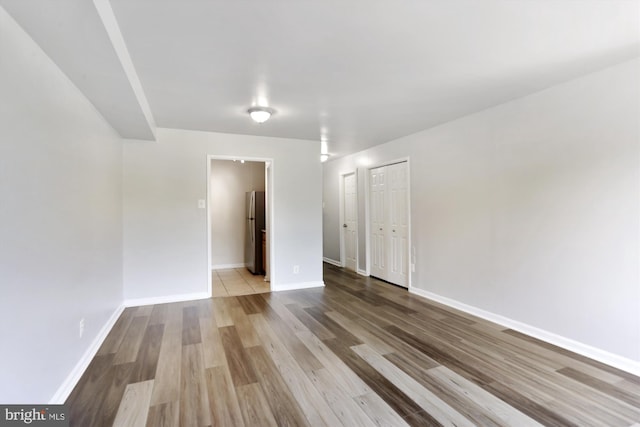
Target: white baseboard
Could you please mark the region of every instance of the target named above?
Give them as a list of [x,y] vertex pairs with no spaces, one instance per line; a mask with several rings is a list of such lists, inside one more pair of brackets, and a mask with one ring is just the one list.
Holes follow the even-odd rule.
[[357,274],[367,277],[371,276],[366,272],[367,271],[361,269],[357,269]]
[[432,293],[424,290],[411,287],[409,292],[443,304],[478,317],[501,325],[573,352],[627,372],[640,376],[640,362],[635,361],[615,354],[565,337],[509,318],[486,311],[437,294]]
[[212,296],[206,292],[200,293],[182,294],[156,297],[129,299],[125,300],[123,304],[126,307],[132,307],[139,306],[160,304],[193,300],[197,300],[210,298]]
[[331,264],[338,267],[344,267],[341,262],[325,257],[323,257],[323,261],[329,264]]
[[101,329],[70,373],[57,390],[50,400],[49,404],[64,404],[70,394],[87,368],[119,317],[126,307],[122,304],[116,309]]
[[237,263],[233,264],[225,264],[213,265],[211,266],[211,270],[233,269],[238,268],[243,268],[246,266],[245,263]]
[[281,291],[296,290],[312,288],[319,287],[324,287],[325,285],[323,281],[316,281],[312,282],[306,282],[287,284],[273,286],[275,285],[271,284],[271,292]]

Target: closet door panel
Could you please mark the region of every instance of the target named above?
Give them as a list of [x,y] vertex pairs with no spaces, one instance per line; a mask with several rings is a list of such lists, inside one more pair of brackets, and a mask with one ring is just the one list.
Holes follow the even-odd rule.
[[370,170],[370,216],[371,238],[370,246],[371,250],[371,274],[375,276],[386,280],[387,270],[387,258],[385,229],[386,213],[386,169],[383,167]]
[[407,162],[370,169],[369,189],[370,193],[370,224],[371,275],[401,286],[408,287],[408,181]]
[[388,263],[387,280],[398,285],[408,287],[408,192],[408,180],[406,163],[405,162],[387,166],[388,177],[388,183],[387,190],[389,194],[388,214],[389,222],[387,226],[389,231],[390,249],[388,255]]

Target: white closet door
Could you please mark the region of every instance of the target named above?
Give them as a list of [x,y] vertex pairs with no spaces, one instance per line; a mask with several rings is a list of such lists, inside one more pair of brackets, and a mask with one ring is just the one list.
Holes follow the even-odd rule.
[[370,170],[370,222],[371,238],[370,242],[371,258],[371,275],[407,288],[409,282],[408,271],[409,266],[408,253],[408,179],[407,162],[400,163],[381,167]]
[[355,271],[357,267],[357,263],[356,259],[357,253],[357,201],[356,178],[355,174],[344,175],[344,199],[343,203],[344,211],[343,236],[345,255],[345,267]]
[[406,163],[400,163],[387,166],[387,173],[388,179],[387,192],[389,195],[389,200],[388,207],[389,211],[387,228],[389,237],[387,280],[393,283],[401,286],[408,287],[408,205],[407,201],[408,197],[407,190],[408,186],[407,171]]
[[382,167],[370,170],[370,221],[371,239],[370,243],[371,257],[371,275],[381,278],[386,280],[387,261],[386,244],[385,226],[386,194],[385,182],[386,176],[386,168]]

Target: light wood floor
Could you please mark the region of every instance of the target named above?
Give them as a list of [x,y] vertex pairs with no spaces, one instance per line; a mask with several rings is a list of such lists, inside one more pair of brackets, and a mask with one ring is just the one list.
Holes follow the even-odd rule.
[[245,268],[237,268],[233,269],[224,269],[212,271],[212,293],[214,297],[220,297],[246,295],[268,292],[270,291],[270,283],[264,281],[264,275],[254,275]]
[[432,425],[481,426],[629,426],[640,421],[640,378],[410,294],[404,290],[376,280],[358,276],[331,266],[325,266],[325,288],[257,295],[237,296],[126,309],[67,401],[72,426],[374,426]]

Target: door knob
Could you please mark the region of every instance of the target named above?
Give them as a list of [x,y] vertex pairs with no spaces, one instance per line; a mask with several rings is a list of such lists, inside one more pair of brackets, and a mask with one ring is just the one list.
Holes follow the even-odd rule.
[[380,228],[379,227],[379,231],[382,231],[384,229]]
[[392,232],[396,232],[396,230],[392,230]]
[[347,228],[347,224],[343,224],[343,228]]

